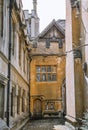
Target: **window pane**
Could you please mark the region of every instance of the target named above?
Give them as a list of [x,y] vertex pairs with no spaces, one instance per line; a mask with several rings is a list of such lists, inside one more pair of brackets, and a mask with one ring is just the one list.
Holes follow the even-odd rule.
[[45,106],[45,110],[48,110],[48,103],[46,103]]
[[48,107],[50,111],[51,105],[51,103],[48,103]]
[[52,66],[52,72],[56,72],[56,66]]
[[36,72],[39,73],[40,73],[41,68],[39,67],[41,66],[37,66],[36,68]]
[[50,47],[50,43],[49,39],[46,39],[46,48],[49,48]]
[[42,74],[42,81],[46,81],[46,74]]
[[40,82],[40,74],[37,74],[36,78],[38,82],[39,80]]
[[54,110],[54,103],[51,103],[51,108],[49,109]]
[[51,81],[51,74],[48,74],[47,76],[47,80],[50,81]]
[[56,73],[56,69],[57,69],[55,65],[51,66],[51,65],[46,66],[44,65],[42,66],[36,66],[36,81],[39,81],[37,82],[42,81],[56,81],[57,80]]
[[47,72],[51,72],[51,66],[48,66],[47,68]]
[[33,48],[37,48],[37,42],[33,42]]
[[56,74],[52,74],[52,81],[56,81]]
[[59,48],[61,49],[63,46],[62,39],[59,39]]
[[44,66],[42,66],[42,72],[46,72],[46,67]]

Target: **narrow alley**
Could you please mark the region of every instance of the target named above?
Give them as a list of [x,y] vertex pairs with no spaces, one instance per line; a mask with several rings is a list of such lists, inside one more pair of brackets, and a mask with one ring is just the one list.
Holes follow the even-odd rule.
[[[51,0],[53,1],[45,0],[0,0],[0,130],[88,130],[88,0]],[[44,27],[43,30],[40,31],[40,27]],[[62,17],[63,12],[66,14]],[[51,18],[48,22],[49,16]],[[46,22],[46,26],[44,26]]]
[[21,130],[53,130],[55,125],[60,125],[58,124],[63,125],[64,125],[64,119],[56,118],[58,119],[48,119],[36,120],[32,120],[27,123]]

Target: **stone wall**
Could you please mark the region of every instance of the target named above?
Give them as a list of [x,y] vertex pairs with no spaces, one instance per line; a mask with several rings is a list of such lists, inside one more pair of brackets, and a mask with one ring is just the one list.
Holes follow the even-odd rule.
[[[32,58],[31,65],[30,78],[31,76],[30,81],[30,93],[31,99],[30,104],[31,104],[30,108],[32,115],[34,110],[33,101],[37,98],[41,100],[42,104],[42,115],[45,111],[45,104],[48,102],[54,102],[55,106],[54,105],[54,110],[52,111],[51,109],[51,113],[54,112],[56,112],[63,111],[62,104],[62,84],[65,77],[65,57],[51,56],[44,57],[42,56],[35,56]],[[36,77],[36,66],[50,66],[48,65],[55,66],[57,67],[56,74],[57,76],[57,80],[56,81],[46,82],[48,81],[42,82],[37,82]],[[48,111],[49,113],[49,110]]]

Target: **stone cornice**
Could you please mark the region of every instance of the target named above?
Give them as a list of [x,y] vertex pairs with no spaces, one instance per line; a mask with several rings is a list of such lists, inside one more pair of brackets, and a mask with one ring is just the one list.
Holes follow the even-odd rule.
[[52,54],[46,53],[48,54],[30,54],[30,57],[39,56],[45,56],[43,57],[52,56],[58,56],[59,57],[66,56],[66,54],[64,53],[55,53],[57,54],[53,53]]

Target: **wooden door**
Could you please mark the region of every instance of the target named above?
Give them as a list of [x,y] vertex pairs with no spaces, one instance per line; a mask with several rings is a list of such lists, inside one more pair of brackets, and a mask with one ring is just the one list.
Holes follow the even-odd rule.
[[41,100],[37,99],[34,101],[34,112],[33,112],[35,117],[41,117],[42,113],[42,105]]

